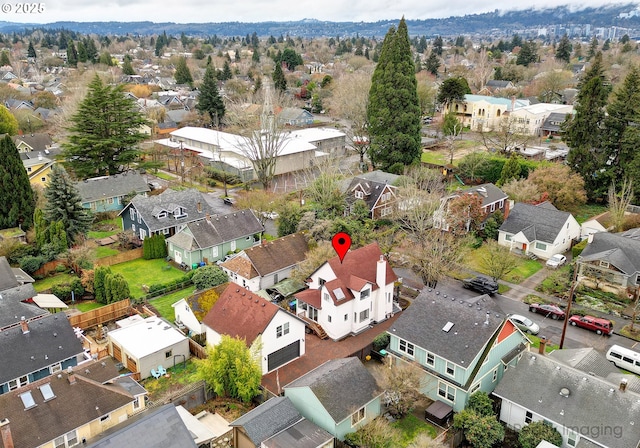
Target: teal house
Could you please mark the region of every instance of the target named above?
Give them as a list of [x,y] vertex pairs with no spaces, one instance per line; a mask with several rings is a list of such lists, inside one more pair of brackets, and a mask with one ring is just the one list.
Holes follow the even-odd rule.
[[96,212],[120,211],[124,208],[126,196],[131,195],[131,197],[138,195],[146,196],[150,189],[144,177],[136,171],[133,170],[114,175],[98,177],[84,180],[76,183],[76,187],[81,198],[82,206]]
[[284,387],[284,395],[306,419],[314,423],[340,440],[344,440],[345,435],[355,431],[381,414],[381,397],[382,393],[372,375],[356,356],[328,361]]
[[221,215],[205,215],[204,219],[187,224],[166,240],[167,244],[168,254],[176,263],[184,263],[190,266],[196,263],[211,263],[223,259],[228,253],[243,250],[251,247],[260,241],[264,227],[251,210],[247,209]]
[[448,296],[442,292],[425,288],[389,329],[390,339],[389,351],[393,356],[396,363],[406,361],[417,363],[424,371],[424,377],[422,393],[434,401],[439,401],[457,413],[464,408],[470,395],[479,390],[489,393],[493,391],[508,368],[516,364],[530,344],[528,339],[485,294],[466,301]]

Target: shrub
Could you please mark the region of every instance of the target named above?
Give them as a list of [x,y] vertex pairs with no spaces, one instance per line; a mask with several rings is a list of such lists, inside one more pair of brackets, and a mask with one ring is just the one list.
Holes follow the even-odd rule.
[[160,234],[156,234],[149,237],[145,238],[143,242],[143,257],[145,260],[163,258],[167,258],[167,249],[164,235]]
[[22,257],[19,261],[20,268],[24,270],[26,273],[31,274],[38,270],[45,262],[45,259],[41,256],[29,255]]
[[228,277],[224,271],[216,265],[207,265],[196,270],[192,278],[194,284],[198,290],[202,290],[217,286],[228,281]]
[[588,239],[586,239],[572,247],[572,255],[574,259],[578,257],[584,249],[588,243]]
[[55,268],[55,272],[60,273],[64,272],[68,269],[67,268],[64,264],[58,264]]
[[56,284],[58,285],[53,285],[51,288],[51,293],[56,296],[61,300],[64,301],[68,301],[71,297],[71,286],[68,284]]
[[378,351],[379,351],[387,347],[389,343],[390,339],[390,335],[389,334],[385,332],[380,334],[374,338],[373,343],[373,350]]

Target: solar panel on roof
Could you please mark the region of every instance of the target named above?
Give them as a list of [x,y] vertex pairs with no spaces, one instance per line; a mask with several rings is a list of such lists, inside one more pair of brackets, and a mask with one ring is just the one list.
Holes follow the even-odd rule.
[[40,390],[42,394],[45,401],[51,400],[51,399],[55,398],[55,395],[52,390],[50,383],[46,383],[40,387]]
[[445,325],[442,330],[445,332],[449,332],[450,330],[454,325],[455,324],[449,321]]

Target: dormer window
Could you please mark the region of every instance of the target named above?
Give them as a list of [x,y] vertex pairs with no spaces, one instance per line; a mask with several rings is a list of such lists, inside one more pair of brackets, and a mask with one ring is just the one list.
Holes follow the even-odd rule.
[[363,199],[364,195],[362,191],[358,190],[357,191],[356,189],[355,194],[356,199]]
[[182,218],[187,216],[186,210],[182,207],[178,207],[178,208],[174,210],[174,218],[177,219]]
[[362,291],[361,291],[360,295],[360,299],[362,300],[367,298],[371,296],[370,295],[371,290],[368,288]]
[[158,212],[157,218],[166,218],[167,216],[167,212],[163,210],[159,214]]

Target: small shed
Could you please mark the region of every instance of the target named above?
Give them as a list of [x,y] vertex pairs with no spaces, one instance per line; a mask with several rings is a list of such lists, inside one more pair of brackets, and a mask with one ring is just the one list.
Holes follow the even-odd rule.
[[453,414],[453,410],[452,406],[440,401],[434,401],[425,411],[425,419],[434,423],[442,427],[447,427],[451,421]]
[[151,369],[157,370],[160,365],[167,369],[189,358],[190,356],[188,339],[176,328],[163,319],[156,317],[150,317],[138,322],[128,320],[126,325],[108,333],[108,346],[110,355],[132,372],[140,372],[140,380],[151,376]]

